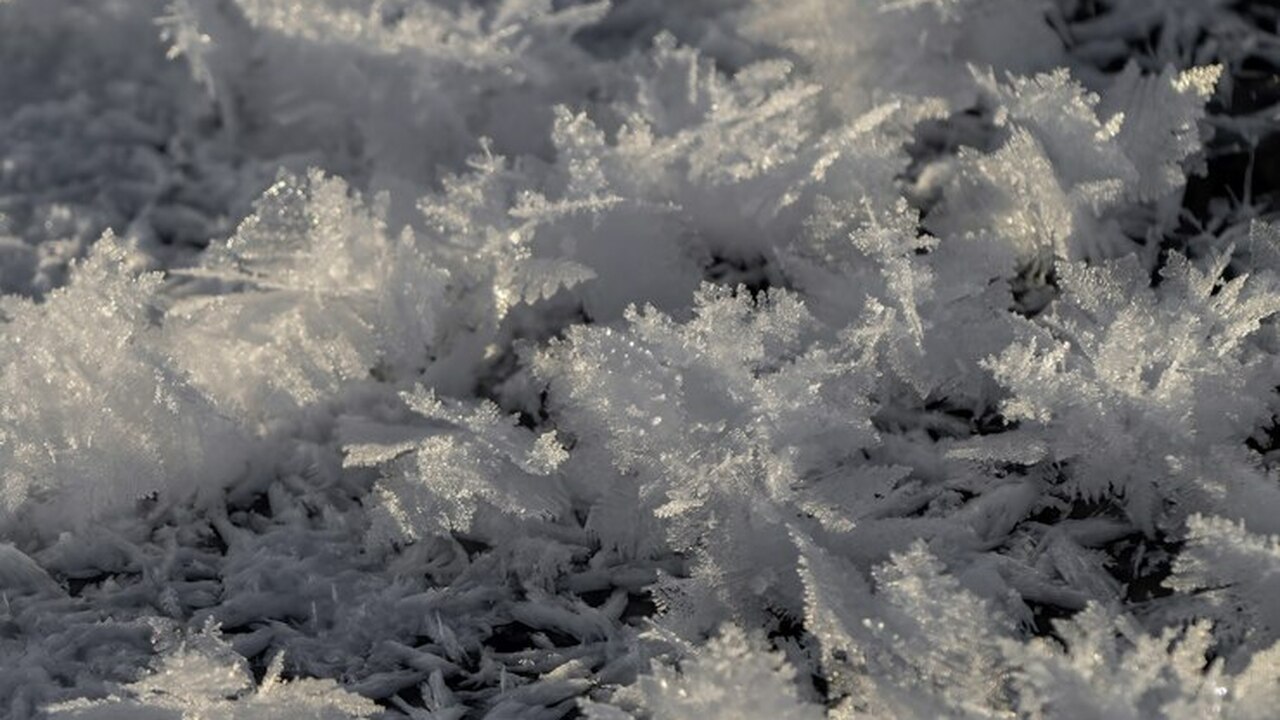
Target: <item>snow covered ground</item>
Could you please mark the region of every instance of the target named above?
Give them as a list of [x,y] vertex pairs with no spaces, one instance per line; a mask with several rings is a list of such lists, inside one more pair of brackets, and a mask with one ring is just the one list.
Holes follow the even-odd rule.
[[18,718],[806,719],[811,718],[1270,718],[1280,704],[1280,276],[1280,10],[1241,0],[95,0],[0,0],[0,716]]

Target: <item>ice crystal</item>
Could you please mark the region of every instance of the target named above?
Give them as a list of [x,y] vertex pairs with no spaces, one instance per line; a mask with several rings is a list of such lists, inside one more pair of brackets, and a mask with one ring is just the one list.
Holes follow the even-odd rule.
[[228,407],[260,420],[337,393],[342,384],[367,377],[376,367],[395,374],[421,372],[435,338],[435,316],[442,302],[446,274],[432,265],[409,230],[395,237],[385,225],[386,203],[366,205],[357,197],[349,197],[347,184],[314,171],[305,180],[286,176],[270,188],[232,238],[208,251],[204,264],[191,274],[241,291],[194,294],[168,311],[165,329],[180,339],[174,350],[179,362],[210,395]]
[[167,502],[201,490],[216,492],[239,473],[248,453],[237,429],[171,360],[155,320],[161,278],[156,273],[138,273],[130,267],[132,256],[124,243],[108,235],[95,246],[92,256],[74,268],[72,282],[40,303],[9,297],[3,309],[7,345],[0,355],[0,384],[5,398],[0,409],[0,455],[4,463],[0,516],[9,521],[33,501],[48,500],[51,516],[35,520],[33,527],[49,524],[44,533],[68,522],[83,523],[97,513],[127,507],[151,493],[163,493]]
[[[629,700],[643,709],[645,716],[657,720],[676,720],[687,717],[761,719],[785,717],[800,720],[815,720],[824,716],[821,707],[798,699],[794,679],[795,672],[778,653],[769,651],[759,639],[748,636],[740,628],[728,626],[693,657],[682,662],[679,670],[655,662],[652,674],[642,677],[630,693]],[[623,720],[632,716],[616,707],[593,705],[587,707],[587,717],[593,720]]]
[[423,538],[453,530],[468,530],[479,506],[488,506],[518,516],[553,517],[564,513],[568,504],[554,471],[566,456],[551,432],[535,438],[489,402],[474,408],[460,407],[456,402],[441,400],[420,389],[406,398],[415,412],[422,417],[449,424],[449,430],[422,429],[425,436],[416,444],[382,445],[365,443],[350,447],[349,464],[391,463],[390,469],[374,491],[381,504],[380,518],[375,519],[375,532],[383,539]]
[[0,0],[0,470],[0,714],[9,717],[408,717],[416,720],[735,717],[1269,717],[1276,707],[1280,304],[1273,71],[1280,63],[1272,13],[1258,4],[1195,0],[719,0],[704,2],[541,0]]
[[380,710],[375,703],[343,690],[331,680],[303,679],[290,681],[282,679],[283,655],[276,655],[261,681],[256,685],[244,659],[219,638],[216,630],[210,629],[186,639],[162,657],[155,672],[125,687],[121,695],[94,701],[73,701],[48,707],[49,717],[58,719],[169,718],[188,720],[222,718],[241,720],[276,718],[283,716],[329,720],[371,717]]

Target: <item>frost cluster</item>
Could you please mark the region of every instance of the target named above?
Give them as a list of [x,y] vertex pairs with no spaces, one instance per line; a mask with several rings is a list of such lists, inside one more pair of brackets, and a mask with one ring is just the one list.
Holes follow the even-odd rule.
[[0,716],[20,718],[694,718],[1271,718],[1280,702],[1280,243],[1275,165],[1280,40],[1273,11],[1215,0],[612,0],[0,0]]

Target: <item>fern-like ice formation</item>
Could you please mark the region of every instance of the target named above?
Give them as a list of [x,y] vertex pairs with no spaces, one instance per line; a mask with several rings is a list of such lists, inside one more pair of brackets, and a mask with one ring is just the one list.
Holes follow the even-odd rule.
[[689,4],[651,0],[136,0],[0,0],[0,472],[0,715],[18,718],[404,717],[420,720],[488,718],[1266,718],[1280,701],[1280,430],[1280,226],[1276,226],[1275,15],[1257,4],[1196,0],[719,0]]

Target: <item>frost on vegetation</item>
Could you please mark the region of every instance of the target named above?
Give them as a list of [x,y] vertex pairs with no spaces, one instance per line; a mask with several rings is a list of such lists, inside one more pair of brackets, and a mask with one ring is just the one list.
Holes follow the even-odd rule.
[[1052,641],[1037,638],[1025,644],[1002,642],[1008,658],[1013,685],[1019,695],[1019,712],[1033,716],[1074,717],[1157,717],[1178,720],[1211,717],[1256,720],[1274,715],[1274,704],[1280,697],[1275,678],[1280,669],[1280,644],[1255,653],[1246,663],[1235,669],[1228,668],[1213,647],[1215,637],[1211,623],[1199,621],[1181,630],[1172,627],[1156,635],[1145,634],[1131,619],[1097,605],[1091,605],[1071,620],[1056,625],[1066,651]]
[[[1147,76],[1131,65],[1100,95],[1085,89],[1065,68],[1032,77],[1009,76],[1005,83],[990,75],[975,74],[975,81],[994,110],[994,122],[1007,138],[990,154],[963,148],[941,177],[948,178],[940,208],[926,221],[930,229],[945,236],[989,232],[1016,247],[1022,261],[1047,274],[1055,257],[1068,260],[1099,259],[1134,253],[1150,258],[1150,249],[1137,248],[1125,232],[1127,214],[1134,211],[1125,201],[1158,201],[1181,189],[1186,180],[1184,165],[1201,147],[1196,125],[1221,69],[1213,66],[1195,68],[1176,76],[1171,70]],[[1158,221],[1168,226],[1178,221],[1165,210]]]
[[[977,0],[725,0],[691,4],[530,0],[193,0],[7,1],[0,5],[0,290],[0,419],[0,716],[221,717],[600,718],[1266,717],[1276,704],[1277,415],[1280,233],[1273,224],[1272,117],[1256,68],[1280,65],[1265,13],[1241,3]],[[175,642],[151,648],[153,627]]]
[[[1214,625],[1207,620],[1149,635],[1131,618],[1093,602],[1071,620],[1054,622],[1058,640],[1038,638],[1027,641],[1011,638],[1008,624],[948,575],[923,545],[916,545],[872,572],[873,585],[799,536],[806,587],[806,622],[820,641],[822,674],[833,683],[831,717],[1077,717],[1260,718],[1268,716],[1279,691],[1275,682],[1277,645],[1262,644],[1245,662],[1225,663],[1214,646]],[[751,686],[743,683],[740,691],[749,694]]]
[[942,98],[962,106],[973,101],[975,85],[965,77],[967,63],[1021,73],[1057,66],[1063,61],[1063,43],[1043,18],[1051,2],[1012,0],[767,0],[751,4],[748,10],[748,33],[758,39],[786,47],[812,65],[816,76],[842,107],[853,112],[864,111],[898,94]]
[[1021,641],[1011,636],[1009,625],[949,576],[922,545],[913,546],[874,571],[871,584],[856,571],[797,535],[806,587],[806,624],[822,648],[818,657],[792,656],[830,682],[828,712],[800,698],[792,681],[797,671],[777,651],[769,652],[732,625],[673,667],[655,661],[652,672],[615,694],[610,705],[586,703],[588,717],[609,720],[633,717],[865,717],[926,718],[1080,717],[1267,718],[1277,698],[1275,645],[1259,651],[1235,667],[1215,655],[1213,625],[1205,621],[1148,635],[1133,618],[1093,603],[1071,620],[1055,622],[1056,638]]
[[813,544],[812,539],[796,534],[805,589],[805,621],[819,642],[822,675],[832,681],[831,696],[840,703],[835,711],[837,717],[856,717],[860,712],[879,717],[993,717],[1009,700],[996,643],[1004,628],[994,619],[983,601],[959,586],[920,542],[913,545],[874,572],[875,592],[859,571]]
[[2,311],[6,344],[0,355],[0,463],[3,467],[0,519],[9,524],[23,508],[36,507],[36,516],[22,519],[39,532],[50,532],[67,523],[83,523],[98,514],[126,508],[150,493],[162,493],[164,503],[184,499],[189,492],[217,492],[243,470],[246,440],[186,374],[172,364],[157,323],[160,275],[138,272],[130,265],[134,257],[123,242],[108,236],[95,245],[92,255],[74,267],[72,282],[38,303],[19,297],[6,297]]
[[47,708],[48,717],[60,720],[162,719],[185,720],[266,720],[284,717],[329,720],[372,717],[381,710],[376,703],[346,691],[333,681],[307,678],[288,680],[282,678],[284,655],[276,654],[261,681],[255,684],[247,662],[220,638],[216,629],[207,628],[204,632],[184,638],[160,657],[153,672],[121,688],[120,694],[97,700],[79,700],[56,704]]
[[209,249],[200,266],[185,273],[215,286],[189,295],[167,311],[164,327],[173,339],[176,360],[205,391],[228,410],[261,421],[314,403],[378,369],[394,378],[422,373],[436,333],[435,316],[441,311],[447,274],[433,265],[408,228],[397,236],[387,228],[385,199],[366,203],[343,182],[314,171],[304,179],[286,175],[266,192],[232,238]]
[[1003,409],[1008,419],[1026,421],[1019,434],[1037,438],[1049,451],[1043,462],[1066,463],[1064,489],[1087,500],[1114,498],[1121,502],[1130,520],[1150,534],[1158,527],[1177,528],[1189,507],[1248,520],[1251,527],[1270,532],[1275,528],[1275,516],[1266,510],[1276,489],[1244,444],[1254,428],[1268,420],[1274,360],[1259,343],[1267,319],[1280,310],[1280,298],[1271,272],[1222,280],[1228,256],[1221,256],[1200,267],[1175,253],[1162,271],[1163,283],[1151,290],[1148,276],[1133,257],[1094,266],[1077,264],[1061,268],[1061,296],[1044,320],[1025,326],[1020,338],[989,363],[997,379],[1012,392]]
[[544,152],[553,103],[583,97],[598,83],[586,53],[569,40],[574,32],[602,16],[603,2],[553,9],[551,0],[508,0],[485,4],[407,0],[392,2],[326,0],[305,8],[291,0],[175,0],[165,22],[175,55],[186,57],[219,104],[222,122],[247,146],[264,153],[305,156],[331,170],[346,173],[370,172],[386,184],[431,181],[442,167],[459,167],[484,136],[494,138],[500,152]]
[[1156,200],[1182,187],[1187,179],[1186,161],[1202,150],[1198,122],[1204,118],[1204,105],[1212,97],[1223,70],[1221,64],[1196,67],[1179,72],[1167,65],[1159,74],[1143,74],[1134,63],[1129,63],[1104,94],[1100,109],[1105,114],[1121,117],[1123,121],[1116,139],[1138,171],[1138,182],[1128,191],[1134,198],[1143,201]]
[[707,286],[700,292],[692,319],[682,324],[652,310],[630,313],[627,333],[609,328],[574,328],[535,362],[535,373],[549,384],[549,406],[573,449],[563,467],[574,495],[593,499],[585,524],[603,543],[636,555],[672,550],[692,559],[691,577],[664,582],[659,594],[669,623],[689,633],[708,630],[725,613],[743,622],[770,624],[770,612],[800,613],[803,604],[789,527],[802,522],[816,532],[852,546],[865,534],[882,542],[909,534],[912,523],[894,517],[919,501],[919,485],[908,480],[911,470],[891,448],[885,448],[873,423],[880,347],[897,328],[889,311],[877,306],[859,323],[836,335],[828,334],[795,296],[779,291],[751,298],[745,291]]
[[625,720],[634,716],[617,705],[634,707],[653,720],[674,720],[696,717],[712,720],[792,718],[799,720],[815,720],[826,717],[821,706],[799,699],[794,681],[795,671],[778,652],[769,650],[764,642],[731,625],[675,668],[655,662],[652,671],[616,698],[614,706],[587,704],[586,717],[592,720]]
[[1239,664],[1239,660],[1280,642],[1280,614],[1271,599],[1280,580],[1280,546],[1274,534],[1256,535],[1247,523],[1238,523],[1224,518],[1195,515],[1188,519],[1187,546],[1174,562],[1173,574],[1165,583],[1173,589],[1187,593],[1194,599],[1196,614],[1205,616],[1214,623],[1218,654]]
[[388,465],[373,493],[379,501],[374,511],[373,541],[423,539],[454,531],[470,531],[474,514],[487,507],[518,517],[555,518],[568,510],[568,499],[555,472],[566,454],[552,432],[536,437],[490,402],[469,406],[456,401],[440,399],[420,388],[405,398],[416,415],[446,426],[420,428],[421,440],[395,443],[359,442],[348,434],[347,465]]

